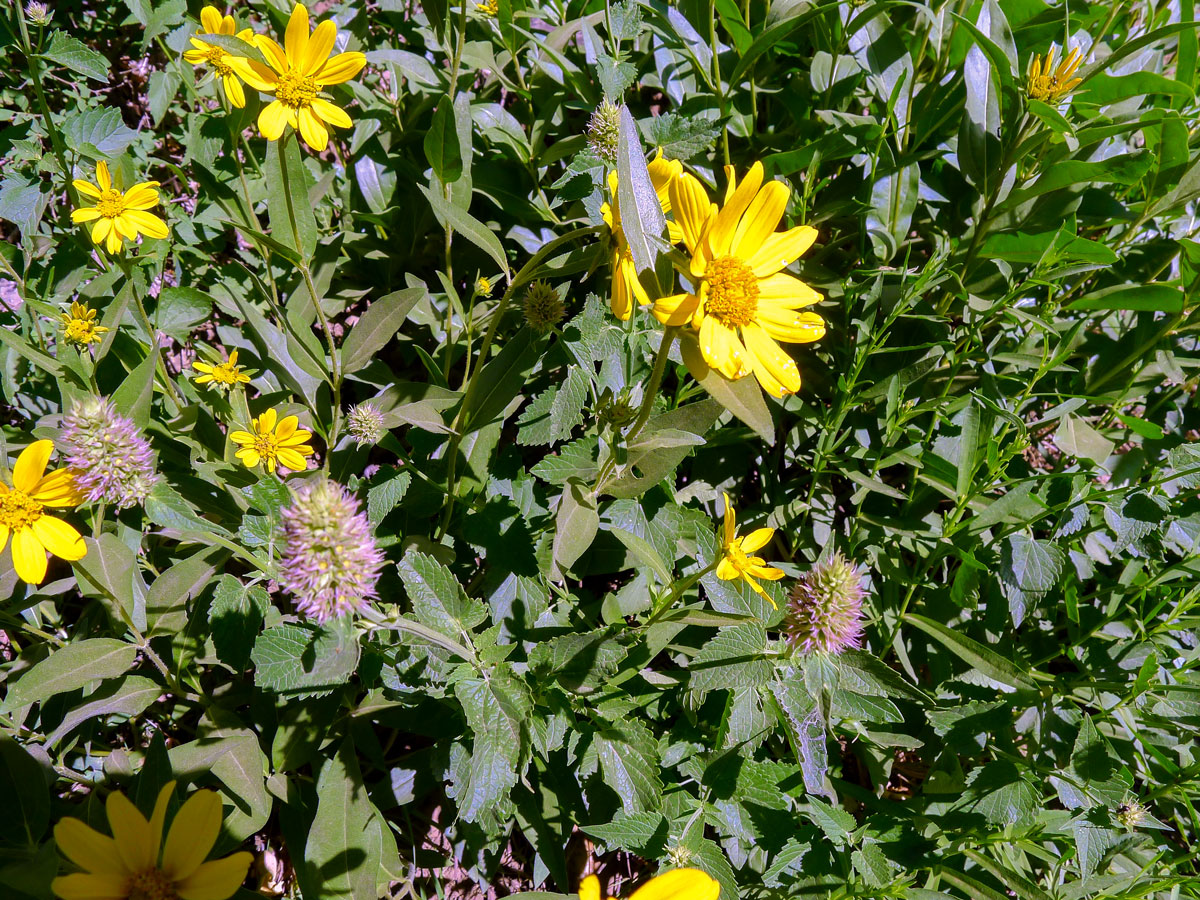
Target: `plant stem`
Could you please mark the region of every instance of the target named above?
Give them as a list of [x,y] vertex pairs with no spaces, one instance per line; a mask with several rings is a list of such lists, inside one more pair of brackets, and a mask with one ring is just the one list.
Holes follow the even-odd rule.
[[143,326],[146,330],[151,346],[151,352],[156,356],[156,368],[164,383],[164,390],[178,409],[183,409],[184,403],[172,380],[161,352],[156,329],[150,320],[144,304],[140,287],[137,280],[133,275],[131,260],[122,253],[116,259],[128,283]]
[[679,330],[678,326],[668,326],[664,331],[660,346],[656,355],[650,379],[637,417],[634,423],[626,434],[626,442],[630,443],[643,429],[651,413],[656,396],[664,374],[670,351]]

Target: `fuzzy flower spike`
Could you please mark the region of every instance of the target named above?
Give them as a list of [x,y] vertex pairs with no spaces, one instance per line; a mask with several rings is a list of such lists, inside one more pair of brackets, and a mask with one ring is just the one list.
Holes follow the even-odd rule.
[[279,581],[294,597],[297,610],[319,622],[364,610],[376,595],[376,583],[385,558],[374,540],[370,524],[359,503],[344,487],[326,478],[297,488],[291,506],[283,511],[285,544],[281,560]]
[[847,649],[860,647],[862,637],[862,603],[864,592],[861,583],[863,574],[859,567],[847,561],[841,553],[836,553],[829,560],[818,563],[798,580],[789,595],[785,632],[790,645],[806,656],[816,653],[838,654]]
[[151,448],[133,421],[117,413],[111,402],[103,398],[89,398],[77,404],[63,420],[61,435],[63,453],[70,466],[78,492],[86,501],[110,503],[120,510],[143,502],[158,479]]
[[366,66],[366,56],[360,52],[343,52],[331,57],[338,29],[332,20],[324,20],[309,34],[309,13],[304,5],[296,3],[286,28],[284,48],[267,36],[259,36],[256,44],[270,65],[266,66],[254,60],[244,60],[245,65],[239,64],[238,72],[248,84],[265,93],[274,94],[274,99],[261,112],[258,119],[259,130],[268,141],[279,140],[287,124],[298,130],[307,145],[318,152],[327,149],[329,133],[327,125],[343,128],[352,127],[352,120],[344,110],[319,95],[323,88],[350,81]]
[[[719,883],[705,872],[694,868],[678,868],[656,875],[635,891],[627,900],[718,900],[720,891]],[[587,875],[579,886],[579,900],[600,900],[603,896],[598,878],[594,875]],[[608,900],[617,900],[609,895]]]
[[722,555],[716,570],[717,576],[724,580],[742,579],[755,591],[775,607],[775,603],[755,579],[775,581],[783,578],[785,574],[782,570],[767,565],[764,559],[749,555],[765,546],[774,536],[775,529],[766,527],[758,529],[742,537],[737,536],[735,511],[727,494],[723,494],[725,506]]

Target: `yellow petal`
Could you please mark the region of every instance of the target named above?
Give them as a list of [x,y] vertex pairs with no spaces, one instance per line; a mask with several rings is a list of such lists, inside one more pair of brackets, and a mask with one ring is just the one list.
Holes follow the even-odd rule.
[[28,584],[39,584],[44,580],[48,564],[45,550],[30,528],[21,528],[14,532],[11,550],[14,569],[19,577]]
[[335,42],[337,29],[334,21],[328,19],[317,25],[309,39],[307,48],[304,58],[300,63],[300,67],[305,75],[314,75],[328,59]]
[[712,259],[716,259],[729,253],[733,237],[744,213],[757,195],[763,179],[763,169],[761,163],[755,162],[744,179],[736,188],[718,213],[709,233],[708,241]]
[[165,222],[156,215],[141,210],[127,209],[121,218],[129,220],[140,232],[148,237],[156,239],[166,238],[169,234],[169,229]]
[[109,796],[106,803],[106,811],[111,830],[121,856],[130,871],[137,872],[155,864],[156,860],[152,857],[153,841],[149,823],[125,795],[114,790]]
[[200,17],[200,21],[205,33],[212,34],[219,34],[222,22],[222,17],[219,11],[215,8],[211,6],[206,6],[201,10]]
[[128,875],[76,873],[55,878],[50,886],[53,893],[64,900],[125,900],[128,896],[126,889]]
[[697,869],[688,868],[672,870],[657,876],[633,893],[629,900],[717,900],[720,890],[719,885],[712,877]]
[[800,389],[801,383],[800,373],[794,360],[757,324],[751,324],[741,330],[751,357],[764,369],[789,393],[795,393]]
[[[286,54],[276,41],[265,35],[257,35],[254,42],[260,50],[270,66],[280,74],[286,73],[289,67]],[[278,80],[274,78],[272,83]]]
[[766,545],[773,537],[775,530],[774,528],[765,527],[754,530],[741,539],[740,546],[743,552],[748,553],[752,553]]
[[149,824],[152,843],[152,851],[151,856],[156,862],[159,858],[159,852],[162,844],[163,828],[169,803],[176,785],[176,781],[172,780],[164,785],[160,791],[155,804]]
[[245,104],[245,95],[240,82],[235,75],[228,75],[223,80],[223,85],[231,104],[236,108],[244,108]]
[[740,577],[741,573],[732,563],[730,560],[723,558],[718,564],[716,571],[717,576],[723,580],[732,580]]
[[599,880],[595,875],[589,875],[581,881],[579,888],[579,900],[601,900]]
[[341,109],[328,101],[318,97],[312,101],[312,111],[326,122],[336,127],[345,128],[352,127],[353,123],[350,117]]
[[366,66],[366,58],[363,53],[355,51],[349,51],[337,55],[329,59],[314,77],[323,86],[343,83],[355,77]]
[[256,440],[255,436],[245,431],[239,430],[229,433],[229,439],[235,443],[243,445],[253,444]]
[[260,131],[267,140],[271,141],[278,140],[281,136],[288,121],[288,109],[281,101],[275,100],[262,109],[258,118],[258,124]]
[[10,529],[8,525],[0,523],[0,551],[2,551],[7,542],[10,533]]
[[123,240],[119,232],[116,228],[116,219],[113,223],[114,227],[109,232],[106,241],[106,248],[110,254],[117,254],[122,248],[123,244]]
[[205,373],[211,374],[216,366],[199,361],[194,361],[191,365],[196,370]]
[[328,144],[328,130],[310,108],[305,107],[298,110],[299,129],[304,140],[313,150],[320,151],[325,150]]
[[257,429],[260,434],[267,434],[275,431],[278,418],[278,413],[276,409],[270,408],[263,412],[257,420]]
[[96,831],[79,819],[68,817],[60,821],[54,828],[54,837],[60,851],[75,864],[90,873],[103,874],[126,875],[130,874],[121,860],[113,839]]
[[820,301],[821,295],[803,282],[789,274],[780,272],[758,280],[760,312],[765,307],[780,309],[796,309],[808,306]]
[[736,340],[732,330],[723,325],[713,317],[707,315],[702,322],[699,336],[701,351],[708,365],[716,369],[727,378],[736,379],[742,376],[744,363],[744,352],[740,342]]
[[75,179],[72,183],[76,190],[82,194],[97,199],[101,196],[101,190],[87,181],[80,179]]
[[690,253],[696,253],[700,243],[700,237],[707,221],[711,214],[712,204],[702,184],[691,174],[684,174],[672,181],[669,188],[670,199],[675,219],[682,231],[684,243]]
[[244,465],[249,468],[254,468],[259,465],[261,458],[260,454],[255,450],[251,448],[245,448],[234,454],[237,458],[241,459]]
[[104,160],[97,161],[95,172],[98,186],[102,192],[111,189],[112,182],[108,166]]
[[195,872],[175,885],[176,890],[181,900],[226,900],[235,892],[245,879],[250,865],[253,860],[253,854],[242,851],[222,859],[203,863]]
[[814,313],[789,310],[765,308],[759,308],[757,319],[759,324],[769,335],[777,340],[794,343],[807,343],[819,340],[826,334],[825,322],[820,316]]
[[294,471],[306,471],[307,465],[304,455],[295,448],[280,447],[277,451],[277,457],[280,464]]
[[171,825],[163,852],[163,871],[172,882],[185,879],[197,870],[211,851],[219,834],[222,820],[222,803],[220,798],[213,790],[200,790],[191,795],[176,815]]
[[279,80],[278,75],[269,67],[255,60],[237,57],[228,57],[226,62],[242,80],[255,89],[268,93],[275,91]]
[[277,438],[279,445],[286,447],[293,447],[299,449],[304,444],[312,438],[312,432],[298,428],[288,438]]
[[40,440],[32,443],[25,448],[19,456],[12,473],[14,488],[27,494],[32,494],[42,478],[54,446],[51,440]]
[[687,323],[693,316],[699,303],[699,297],[693,294],[684,293],[659,298],[655,303],[653,313],[657,319],[665,325],[674,326],[681,326]]
[[765,241],[773,234],[783,216],[790,194],[790,189],[781,182],[771,181],[764,185],[749,206],[735,232],[731,247],[731,253],[743,259],[748,259],[760,249]]
[[67,561],[75,561],[83,558],[87,552],[87,547],[78,531],[71,525],[52,516],[42,515],[31,526],[34,536],[51,554]]
[[818,232],[809,226],[798,226],[787,231],[768,235],[747,258],[747,263],[758,277],[762,278],[778,272],[807,251],[816,239]]
[[299,68],[305,56],[309,40],[309,14],[303,4],[297,3],[294,7],[286,28],[284,45],[289,63],[293,66]]
[[98,209],[94,207],[84,207],[72,211],[71,216],[73,223],[78,224],[94,220],[100,217],[100,213]]

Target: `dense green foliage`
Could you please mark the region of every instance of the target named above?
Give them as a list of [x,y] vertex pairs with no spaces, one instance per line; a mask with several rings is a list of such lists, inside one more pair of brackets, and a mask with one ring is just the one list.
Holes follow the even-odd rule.
[[[312,9],[369,61],[361,76],[326,90],[354,121],[321,152],[258,132],[259,92],[233,110],[216,84],[183,59],[201,10],[180,0],[86,0],[37,11],[5,6],[0,83],[0,380],[6,485],[19,451],[36,439],[60,440],[61,417],[90,394],[105,395],[150,438],[161,478],[141,504],[56,510],[86,535],[87,555],[29,586],[0,558],[0,895],[48,899],[61,861],[51,826],[70,814],[103,828],[102,797],[121,788],[146,811],[169,779],[220,790],[227,818],[218,849],[260,852],[259,884],[296,898],[492,896],[530,889],[568,894],[595,868],[614,895],[660,865],[696,865],[720,880],[722,899],[797,896],[1057,900],[1200,897],[1200,640],[1200,412],[1197,408],[1200,166],[1194,6],[992,0],[959,3],[499,0],[495,9],[382,0]],[[631,186],[621,217],[651,299],[678,290],[645,164],[657,147],[702,181],[720,205],[730,163],[741,176],[755,161],[792,189],[784,226],[813,225],[819,240],[790,270],[821,293],[825,338],[791,346],[804,387],[783,401],[712,371],[698,384],[673,342],[657,382],[664,327],[643,307],[624,323],[610,313],[609,171]],[[284,510],[319,468],[358,496],[386,560],[370,615],[310,621],[279,588]],[[782,635],[790,583],[837,550],[867,572],[863,647],[836,656],[793,653]],[[70,216],[100,159],[123,186],[156,179],[171,235],[107,255]],[[244,467],[227,435],[271,407],[314,432],[312,472],[282,475]],[[760,596],[743,581],[717,578],[724,491],[743,526],[777,529],[761,556],[788,574]],[[1081,84],[1045,102],[1028,96],[1029,60],[1063,44],[1082,49]],[[233,349],[253,381],[228,391],[196,383],[192,360],[219,362]],[[283,38],[287,0],[255,0],[228,11],[244,26]],[[552,328],[525,324],[523,300],[538,278],[554,289],[566,316]],[[61,315],[85,302],[109,331],[82,349],[65,340]],[[366,400],[382,411],[386,435],[375,444],[351,439],[345,413]],[[606,96],[632,114],[588,143],[588,119]]]

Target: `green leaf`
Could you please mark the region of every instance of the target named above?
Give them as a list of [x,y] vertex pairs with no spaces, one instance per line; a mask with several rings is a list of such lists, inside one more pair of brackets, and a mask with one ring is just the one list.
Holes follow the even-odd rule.
[[112,533],[103,533],[98,540],[84,537],[88,552],[82,559],[72,563],[85,596],[99,595],[109,603],[115,605],[114,616],[123,616],[141,630],[146,627],[144,601],[146,590],[138,570],[134,552]]
[[378,896],[378,885],[385,867],[398,868],[398,859],[385,864],[384,853],[395,856],[394,843],[385,843],[383,832],[386,826],[370,800],[359,765],[358,755],[352,738],[346,737],[332,756],[321,766],[316,785],[317,808],[305,845],[302,865],[306,874],[305,895],[362,900]]
[[149,588],[145,601],[147,620],[149,627],[148,636],[184,632],[188,623],[188,603],[206,588],[212,576],[228,556],[229,551],[221,547],[203,549],[175,563],[160,574]]
[[367,516],[372,525],[378,526],[383,519],[401,503],[413,479],[408,471],[392,472],[383,480],[369,487],[367,495]]
[[1027,825],[1033,822],[1034,809],[1041,801],[1040,792],[1025,779],[1016,765],[1006,760],[988,763],[972,772],[968,780],[968,796],[976,798],[974,809],[983,814],[991,824],[999,826],[1010,825]]
[[478,600],[467,596],[450,570],[429,555],[410,550],[400,562],[398,568],[412,606],[412,614],[424,625],[470,647],[473,642],[473,630],[487,619],[487,608]]
[[418,183],[417,188],[425,195],[439,223],[444,227],[448,224],[453,230],[484,251],[495,261],[507,278],[511,274],[503,246],[490,228],[464,210],[447,202],[436,190]]
[[662,800],[662,787],[656,743],[646,727],[634,719],[602,729],[594,736],[593,741],[605,784],[615,792],[627,815],[658,808]]
[[[125,127],[120,111],[111,107],[100,107],[79,112],[68,117],[63,125],[63,134],[72,149],[94,160],[110,160],[120,155],[137,139],[137,132]],[[133,185],[125,185],[126,189]]]
[[683,116],[673,112],[667,112],[650,119],[645,128],[648,144],[661,149],[665,158],[672,159],[688,160],[703,153],[712,146],[720,130],[714,122],[701,116]]
[[40,762],[7,735],[0,735],[0,796],[5,797],[4,816],[0,817],[0,842],[33,847],[39,844],[49,824],[50,796],[45,770]]
[[485,363],[477,379],[482,387],[471,396],[470,405],[463,410],[464,433],[479,429],[491,423],[506,410],[525,385],[528,374],[541,357],[545,338],[531,328],[525,327],[510,339],[496,356]]
[[595,495],[586,484],[575,478],[566,484],[556,513],[553,549],[553,559],[556,567],[563,570],[568,569],[590,548],[595,539],[599,526],[599,519]]
[[663,294],[655,273],[660,252],[665,246],[666,223],[660,203],[650,178],[637,128],[627,107],[622,106],[620,112],[620,131],[617,166],[618,176],[617,203],[620,210],[622,228],[640,280],[650,293],[651,301]]
[[586,482],[594,479],[598,471],[596,456],[599,440],[594,436],[587,436],[563,445],[556,455],[548,455],[530,469],[531,474],[548,483],[565,486],[571,478]]
[[467,784],[457,785],[454,796],[458,804],[460,818],[468,822],[475,821],[502,801],[516,784],[523,770],[520,762],[527,739],[524,725],[532,709],[532,701],[525,685],[507,665],[499,665],[479,676],[464,677],[455,684],[454,689],[472,733],[472,744]]
[[1109,459],[1115,448],[1115,443],[1102,435],[1088,424],[1086,420],[1067,413],[1063,418],[1054,435],[1056,445],[1064,452],[1076,457],[1090,460],[1099,466]]
[[135,675],[128,675],[117,681],[107,682],[86,698],[85,702],[69,711],[55,729],[46,736],[46,746],[53,746],[78,726],[91,719],[102,716],[117,715],[133,718],[143,712],[163,694],[163,687],[151,679]]
[[669,834],[666,820],[659,811],[645,811],[631,814],[621,813],[610,823],[603,825],[580,826],[582,831],[602,841],[611,849],[620,848],[644,857],[653,858],[660,855]]
[[268,761],[260,748],[258,738],[250,729],[227,727],[213,728],[209,726],[203,738],[170,748],[168,752],[171,769],[176,778],[206,779],[213,775],[223,784],[228,802],[221,830],[236,844],[262,829],[271,813],[273,802],[266,789],[264,773],[267,769]]
[[628,653],[628,648],[617,639],[609,629],[600,629],[588,632],[568,634],[537,644],[529,653],[529,667],[541,678],[554,678],[566,689],[579,694],[591,693],[599,688],[614,674]]
[[90,638],[67,644],[34,666],[14,682],[9,683],[6,697],[0,706],[0,710],[8,712],[49,699],[55,695],[81,689],[91,682],[123,675],[133,667],[137,654],[137,646],[110,638]]
[[559,386],[552,400],[550,410],[550,444],[569,438],[573,429],[584,421],[584,406],[589,396],[590,378],[582,366],[572,365],[568,370],[566,377]]
[[208,613],[208,619],[214,646],[220,659],[237,671],[244,671],[250,662],[251,651],[271,604],[267,592],[260,585],[244,586],[235,576],[224,574],[218,582]]
[[834,807],[815,797],[809,795],[808,800],[812,807],[809,814],[814,824],[824,832],[825,836],[838,847],[844,846],[848,842],[850,833],[856,828],[855,818],[839,807]]
[[156,309],[151,315],[151,319],[156,329],[182,341],[187,339],[194,328],[209,319],[212,313],[213,301],[211,297],[198,289],[189,287],[164,287],[160,293]]
[[442,96],[435,110],[429,129],[425,134],[423,144],[425,156],[441,184],[448,184],[456,181],[463,175],[463,158],[456,128],[452,103],[448,96]]
[[[0,219],[5,219],[17,225],[24,238],[30,238],[36,232],[50,194],[43,192],[41,182],[31,181],[14,173],[0,182]],[[57,363],[51,357],[34,350],[57,367]]]
[[343,687],[358,663],[359,647],[349,622],[345,618],[332,620],[328,625],[308,627],[295,624],[282,624],[266,629],[255,641],[251,657],[256,668],[255,683],[258,687],[296,698],[322,695]]
[[756,378],[750,376],[730,381],[718,371],[708,366],[701,353],[697,337],[689,332],[681,332],[680,337],[680,352],[689,372],[709,395],[771,445],[775,443],[775,426]]
[[368,364],[399,331],[412,308],[425,296],[425,289],[421,287],[412,287],[389,293],[372,302],[347,334],[341,350],[342,367],[345,374],[353,374]]
[[265,164],[268,210],[271,226],[271,235],[282,244],[297,251],[302,259],[310,260],[317,246],[318,232],[313,207],[309,199],[307,175],[297,138],[292,140],[279,140],[268,143]]
[[83,42],[59,30],[52,32],[49,47],[40,54],[43,58],[66,67],[80,74],[106,84],[109,80],[110,63],[104,56],[89,48]]
[[639,497],[671,474],[684,458],[691,454],[720,414],[722,406],[714,400],[702,400],[652,417],[628,448],[627,462],[614,477],[599,486],[598,493],[620,498]]
[[1111,286],[1085,295],[1067,305],[1068,310],[1113,310],[1154,311],[1178,314],[1184,312],[1185,293],[1177,287],[1161,284],[1112,285]]
[[1015,664],[998,653],[946,625],[920,615],[904,614],[904,620],[928,634],[960,658],[992,680],[1019,690],[1035,690],[1035,685],[1030,676]]
[[766,657],[766,632],[762,625],[753,622],[721,629],[688,663],[689,687],[698,694],[713,690],[766,685],[770,680],[774,664]]

